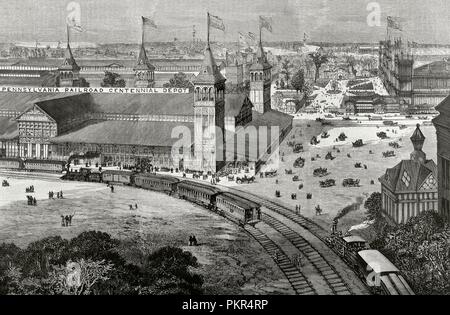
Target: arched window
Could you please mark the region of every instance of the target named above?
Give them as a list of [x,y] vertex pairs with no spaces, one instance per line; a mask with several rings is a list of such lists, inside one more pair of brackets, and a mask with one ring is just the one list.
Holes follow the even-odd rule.
[[260,80],[263,80],[263,75],[261,71],[260,76]]
[[207,99],[207,89],[205,86],[202,90],[202,101],[206,101]]
[[208,100],[210,101],[214,100],[213,89],[211,86],[208,91]]
[[195,100],[198,101],[200,100],[200,89],[198,86],[195,90]]
[[254,74],[252,71],[251,76],[251,81],[254,81]]

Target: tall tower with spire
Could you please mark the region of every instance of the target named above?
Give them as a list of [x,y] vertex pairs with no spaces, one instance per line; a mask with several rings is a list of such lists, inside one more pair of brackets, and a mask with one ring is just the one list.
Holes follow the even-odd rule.
[[426,155],[423,151],[423,145],[426,138],[423,134],[420,129],[420,125],[418,124],[415,131],[410,139],[413,145],[414,149],[414,150],[411,154],[410,159],[418,162],[423,163],[422,164],[426,162]]
[[140,50],[136,65],[133,69],[135,73],[135,87],[140,88],[149,88],[154,87],[154,74],[155,68],[150,62],[147,56],[144,43],[145,42],[144,33],[144,26],[145,22],[143,17],[142,35],[142,39],[140,47]]
[[58,67],[59,81],[59,87],[75,87],[80,86],[80,68],[77,64],[73,56],[70,45],[70,29],[67,25],[67,45],[64,56],[64,60],[62,64]]
[[199,75],[193,80],[194,88],[194,149],[196,168],[205,171],[210,171],[214,173],[221,169],[225,162],[224,152],[225,106],[225,79],[222,75],[216,63],[210,46],[209,35],[209,26],[208,29],[208,38],[202,66]]
[[268,61],[262,45],[262,32],[260,28],[260,38],[259,43],[256,54],[256,59],[250,68],[250,98],[256,110],[260,113],[264,113],[271,110],[271,71],[272,67]]

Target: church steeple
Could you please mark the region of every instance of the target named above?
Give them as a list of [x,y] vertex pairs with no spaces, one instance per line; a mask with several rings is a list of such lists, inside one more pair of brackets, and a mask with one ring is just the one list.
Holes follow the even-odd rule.
[[422,163],[426,162],[426,154],[422,151],[424,142],[426,138],[425,137],[420,129],[420,125],[418,124],[417,123],[416,129],[410,139],[413,145],[414,149],[414,150],[411,154],[411,160],[414,160],[419,162]]
[[144,43],[145,43],[144,32],[144,16],[143,19],[142,35],[142,39],[139,53],[136,66],[134,67],[135,75],[135,87],[145,88],[154,86],[154,74],[155,68],[150,62],[147,56]]

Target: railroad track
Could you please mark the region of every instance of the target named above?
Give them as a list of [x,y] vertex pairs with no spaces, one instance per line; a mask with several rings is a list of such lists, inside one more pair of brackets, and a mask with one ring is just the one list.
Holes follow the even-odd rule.
[[293,244],[311,264],[323,278],[335,295],[351,295],[352,292],[340,275],[336,270],[325,258],[318,250],[299,234],[283,223],[274,218],[268,214],[263,213],[261,220],[276,230]]
[[272,241],[269,237],[264,234],[258,229],[248,225],[245,226],[245,230],[256,239],[256,240],[274,260],[277,265],[281,270],[293,288],[297,295],[316,295],[317,293],[313,286],[298,268],[293,264],[289,258],[276,243]]
[[227,188],[233,191],[248,199],[260,204],[265,207],[285,217],[298,224],[306,230],[307,230],[326,244],[326,239],[329,235],[329,232],[314,222],[308,219],[303,216],[295,214],[292,210],[285,206],[282,206],[272,201],[265,199],[254,194],[243,191],[238,189],[232,188]]

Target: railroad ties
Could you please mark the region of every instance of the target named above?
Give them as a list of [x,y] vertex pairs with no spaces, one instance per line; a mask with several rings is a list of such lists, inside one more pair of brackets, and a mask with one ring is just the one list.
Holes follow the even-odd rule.
[[324,279],[327,284],[334,294],[339,295],[351,295],[352,293],[345,282],[333,266],[325,259],[323,255],[299,234],[283,223],[269,215],[264,213],[262,219],[266,223],[277,231],[293,244],[311,264],[315,269]]
[[295,267],[289,258],[282,250],[282,249],[258,229],[248,225],[245,225],[245,230],[253,236],[257,241],[274,260],[283,273],[286,277],[296,293],[299,295],[316,295],[317,293],[310,282],[306,278],[300,270]]

